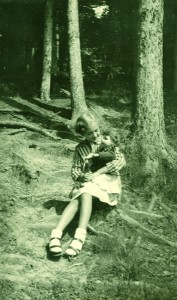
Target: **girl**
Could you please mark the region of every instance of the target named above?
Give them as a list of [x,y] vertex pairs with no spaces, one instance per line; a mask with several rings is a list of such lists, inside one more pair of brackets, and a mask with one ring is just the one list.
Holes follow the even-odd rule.
[[114,159],[99,169],[94,172],[86,171],[85,158],[91,153],[99,153],[101,146],[102,138],[98,124],[93,116],[89,113],[86,113],[79,117],[76,122],[75,131],[85,139],[76,146],[73,161],[71,173],[73,179],[78,186],[78,187],[73,190],[71,194],[71,200],[63,212],[56,228],[52,230],[49,243],[49,249],[51,254],[55,255],[59,255],[62,253],[61,242],[60,243],[63,231],[70,222],[72,221],[78,210],[80,210],[78,227],[75,232],[74,238],[64,254],[70,256],[74,256],[78,255],[82,248],[86,238],[86,231],[89,220],[91,216],[92,208],[92,200],[93,196],[99,199],[100,201],[105,202],[112,206],[117,204],[117,197],[121,192],[121,183],[119,171],[125,164],[124,156],[116,148],[114,155]]
[[[90,170],[93,172],[97,170],[106,165],[106,163],[107,163],[118,158],[119,153],[121,156],[119,149],[116,145],[116,139],[114,135],[107,132],[104,132],[102,136],[102,138],[100,146],[97,153],[91,153],[85,158],[88,162],[89,167],[90,165]],[[117,154],[117,155],[115,154],[116,152]]]

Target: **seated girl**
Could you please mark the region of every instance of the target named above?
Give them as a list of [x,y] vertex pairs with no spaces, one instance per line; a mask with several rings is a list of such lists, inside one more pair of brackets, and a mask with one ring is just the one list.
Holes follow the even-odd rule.
[[78,183],[78,187],[73,190],[71,194],[71,200],[63,212],[55,229],[52,230],[49,243],[49,249],[52,255],[60,255],[63,253],[61,243],[61,238],[64,230],[73,219],[79,209],[79,215],[78,228],[76,228],[74,237],[71,243],[64,253],[66,256],[74,256],[78,255],[82,248],[86,238],[88,223],[90,219],[92,211],[92,202],[95,197],[99,199],[100,201],[112,206],[117,204],[118,196],[121,192],[121,181],[119,171],[126,165],[124,155],[118,151],[118,148],[114,147],[113,156],[112,155],[113,160],[109,161],[102,167],[94,171],[90,170],[87,170],[85,157],[92,153],[98,154],[102,152],[102,142],[103,138],[96,120],[90,113],[84,113],[76,122],[75,130],[85,139],[76,146],[74,154],[71,172],[72,177],[75,183]]

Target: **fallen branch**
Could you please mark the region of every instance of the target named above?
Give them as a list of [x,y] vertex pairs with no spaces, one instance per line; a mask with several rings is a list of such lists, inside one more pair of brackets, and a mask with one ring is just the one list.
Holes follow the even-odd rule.
[[167,244],[172,247],[177,248],[177,243],[170,241],[165,238],[164,237],[153,232],[132,218],[130,217],[126,214],[125,214],[120,210],[118,210],[119,215],[121,218],[122,219],[133,226],[140,229],[149,235],[150,237],[160,241],[166,244]]
[[24,127],[32,131],[38,132],[39,133],[43,135],[51,138],[55,140],[61,140],[61,138],[59,137],[57,137],[53,135],[46,130],[38,127],[38,126],[33,125],[29,123],[24,122],[8,121],[0,121],[0,127]]

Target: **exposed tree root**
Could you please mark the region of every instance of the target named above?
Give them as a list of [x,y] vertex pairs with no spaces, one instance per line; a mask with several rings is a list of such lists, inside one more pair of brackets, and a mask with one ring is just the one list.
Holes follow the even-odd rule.
[[159,198],[158,197],[154,192],[152,196],[151,202],[147,210],[149,212],[151,212],[153,209],[156,203]]
[[156,214],[154,213],[143,211],[131,209],[124,209],[127,211],[131,213],[137,214],[147,217],[161,219],[161,218],[165,218],[165,216]]
[[87,230],[88,230],[92,233],[96,235],[103,235],[107,237],[112,238],[114,237],[115,239],[115,236],[111,235],[108,233],[98,230],[97,231],[94,227],[89,224],[88,223]]
[[163,160],[166,161],[167,165],[173,169],[176,169],[177,159],[177,153],[171,146],[167,144],[165,149],[161,152]]
[[[64,123],[66,122],[66,119],[59,116],[48,108],[55,108],[51,105],[47,105],[47,106],[47,108],[38,105],[38,102],[31,103],[31,102],[25,99],[24,99],[17,97],[9,100],[12,100],[19,105],[20,109],[21,109],[24,111],[28,111],[29,113],[33,113],[33,114],[48,118],[49,119],[57,122]],[[46,105],[46,102],[44,102],[40,100],[40,104],[43,103],[43,105]],[[61,108],[58,108],[58,112],[60,109]],[[55,109],[57,109],[56,106]]]
[[177,248],[177,243],[170,241],[165,238],[164,237],[153,232],[132,218],[130,217],[121,210],[117,210],[118,213],[122,220],[126,221],[126,222],[135,227],[142,230],[143,231],[147,234],[148,234],[148,237],[152,238],[159,241],[172,247]]
[[38,132],[39,133],[45,136],[52,138],[54,140],[61,140],[61,138],[59,137],[57,137],[53,135],[46,130],[38,127],[38,126],[33,125],[29,123],[24,122],[8,121],[0,121],[0,127],[15,127],[19,128],[20,127],[24,127],[32,131]]

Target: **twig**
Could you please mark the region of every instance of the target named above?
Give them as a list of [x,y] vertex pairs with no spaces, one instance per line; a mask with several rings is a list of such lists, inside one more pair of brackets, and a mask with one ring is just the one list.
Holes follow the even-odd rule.
[[93,234],[98,235],[104,235],[110,238],[114,238],[114,236],[109,234],[109,233],[104,232],[99,230],[98,231],[93,228],[90,224],[88,224],[87,229],[89,229]]
[[94,227],[89,224],[87,225],[87,229],[91,232],[96,235],[98,234],[98,231],[95,230]]

